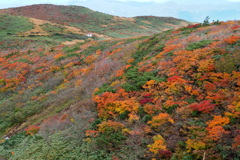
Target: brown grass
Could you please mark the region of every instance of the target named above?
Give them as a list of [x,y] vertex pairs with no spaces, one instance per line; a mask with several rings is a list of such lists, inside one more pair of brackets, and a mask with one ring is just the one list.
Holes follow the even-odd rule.
[[153,24],[151,22],[147,21],[140,21],[148,24]]

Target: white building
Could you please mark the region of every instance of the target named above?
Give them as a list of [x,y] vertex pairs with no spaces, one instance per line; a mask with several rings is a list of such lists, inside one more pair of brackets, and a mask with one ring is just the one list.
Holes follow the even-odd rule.
[[93,34],[91,33],[86,34],[87,37],[93,37]]

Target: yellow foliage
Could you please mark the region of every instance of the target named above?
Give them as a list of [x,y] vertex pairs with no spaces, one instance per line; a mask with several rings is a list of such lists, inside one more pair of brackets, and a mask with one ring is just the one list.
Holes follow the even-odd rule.
[[188,139],[186,142],[186,146],[187,144],[186,149],[187,147],[189,153],[190,152],[193,150],[200,150],[205,148],[206,146],[207,145],[203,142],[195,139]]
[[[230,112],[225,112],[225,115],[229,117],[233,117],[238,118],[240,117],[240,102],[233,102],[232,105],[228,105],[228,111]],[[240,100],[240,97],[239,98]]]
[[125,128],[123,130],[122,128],[122,133],[125,134],[125,135],[130,133],[131,131],[129,129]]
[[121,83],[119,82],[121,81],[117,80],[113,82],[112,82],[110,86],[114,87],[115,86]]
[[135,61],[133,60],[135,59],[131,58],[127,60],[127,64],[128,62],[129,64]]
[[120,114],[124,113],[126,111],[131,111],[129,112],[133,111],[137,111],[138,109],[138,102],[137,104],[135,100],[133,100],[129,99],[131,100],[120,101],[116,101],[115,104],[116,104],[115,107],[116,105],[115,111],[119,113]]
[[165,143],[165,141],[161,135],[157,135],[153,137],[154,143],[150,145],[146,146],[150,149],[148,150],[152,152],[155,154],[156,154],[160,151],[158,150],[167,150]]
[[74,62],[70,62],[64,66],[64,68],[68,68],[73,66],[74,64]]
[[60,70],[60,68],[61,67],[54,66],[50,67],[50,71],[53,71],[51,72],[56,71]]
[[214,64],[214,60],[212,59],[206,59],[208,60],[203,60],[199,62],[199,66],[198,71],[200,72],[204,72],[208,71],[209,67],[209,66]]
[[92,142],[91,138],[85,138],[84,141],[88,143],[91,143]]
[[154,80],[149,80],[151,81],[147,81],[146,84],[143,85],[143,88],[148,89],[150,89],[157,85],[157,82]]

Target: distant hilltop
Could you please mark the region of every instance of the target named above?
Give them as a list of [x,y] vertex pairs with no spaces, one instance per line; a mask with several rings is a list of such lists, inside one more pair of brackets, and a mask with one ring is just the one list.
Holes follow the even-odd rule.
[[169,29],[173,29],[188,25],[193,23],[187,21],[170,17],[141,16],[130,18],[120,17],[102,13],[94,11],[85,7],[77,6],[51,5],[53,4],[39,4],[37,5],[32,5],[14,8],[2,9],[0,12],[1,13],[18,16],[20,15],[22,16],[48,21],[58,24],[74,27],[79,29],[84,30],[88,33],[94,33],[108,37],[117,38],[125,38],[141,36],[150,35],[164,31]]

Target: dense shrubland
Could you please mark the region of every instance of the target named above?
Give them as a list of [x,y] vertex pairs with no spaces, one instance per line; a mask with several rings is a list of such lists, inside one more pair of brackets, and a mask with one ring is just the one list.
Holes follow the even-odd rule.
[[207,159],[237,160],[240,155],[239,148],[240,65],[239,45],[240,41],[240,21],[229,21],[203,26],[199,24],[165,32],[148,37],[101,41],[93,41],[86,43],[69,46],[59,46],[48,49],[31,50],[24,52],[14,52],[1,55],[0,62],[1,69],[0,76],[0,106],[0,126],[2,135],[11,135],[10,139],[3,141],[0,145],[0,157],[11,159],[106,159],[114,160],[121,159],[167,159],[175,160],[182,159],[186,160]]

